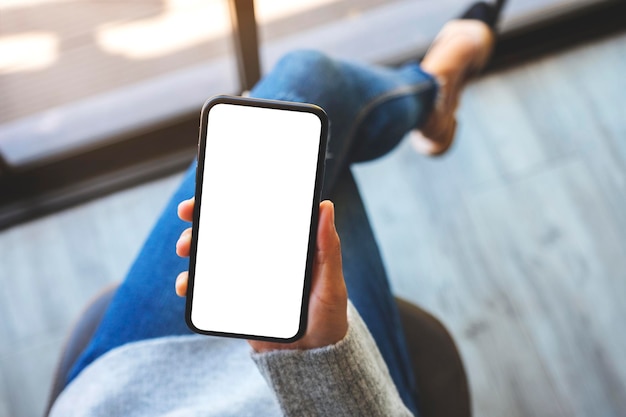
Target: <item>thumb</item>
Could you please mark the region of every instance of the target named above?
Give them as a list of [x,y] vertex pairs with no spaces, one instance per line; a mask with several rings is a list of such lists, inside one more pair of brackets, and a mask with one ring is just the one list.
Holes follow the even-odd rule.
[[314,266],[311,299],[312,303],[322,310],[317,313],[328,314],[345,314],[347,306],[347,292],[343,276],[342,265],[341,246],[339,237],[335,227],[334,218],[334,206],[332,202],[327,200],[320,203],[319,223],[318,228],[315,261]]
[[335,280],[339,277],[343,282],[342,269],[341,246],[339,237],[335,227],[334,217],[335,212],[334,205],[331,201],[325,199],[320,205],[319,222],[317,236],[315,266],[318,270],[316,275],[327,275],[327,279]]

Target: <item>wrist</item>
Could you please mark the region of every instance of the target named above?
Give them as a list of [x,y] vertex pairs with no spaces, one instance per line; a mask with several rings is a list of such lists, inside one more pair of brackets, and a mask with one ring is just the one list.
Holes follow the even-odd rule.
[[248,340],[249,344],[256,353],[264,353],[281,350],[310,350],[334,345],[341,341],[346,337],[348,330],[348,321],[347,316],[335,321],[332,325],[327,327],[324,332],[317,333],[308,329],[304,336],[300,339],[291,343],[282,343],[253,340]]

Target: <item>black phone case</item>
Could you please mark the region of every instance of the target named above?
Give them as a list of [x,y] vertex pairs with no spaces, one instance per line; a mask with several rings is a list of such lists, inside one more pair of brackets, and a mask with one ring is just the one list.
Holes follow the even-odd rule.
[[[195,203],[193,216],[192,233],[185,317],[186,323],[191,330],[199,334],[275,342],[284,343],[294,342],[303,336],[306,330],[308,315],[308,305],[311,286],[313,260],[315,251],[318,222],[319,207],[324,176],[326,150],[329,128],[328,117],[321,107],[311,104],[241,97],[235,96],[220,95],[207,100],[203,106],[201,113],[196,174]],[[220,103],[276,109],[280,109],[312,113],[321,120],[321,133],[312,205],[312,212],[306,261],[303,296],[301,307],[299,331],[292,337],[283,339],[265,336],[202,330],[196,327],[191,320],[191,313],[193,306],[193,292],[197,246],[197,240],[200,209],[202,202],[202,191],[208,115],[212,107]]]

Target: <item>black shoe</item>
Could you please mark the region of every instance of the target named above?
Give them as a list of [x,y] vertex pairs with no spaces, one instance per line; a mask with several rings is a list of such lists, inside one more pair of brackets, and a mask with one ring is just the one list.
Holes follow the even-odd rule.
[[497,0],[494,2],[479,1],[470,6],[468,10],[460,16],[460,19],[470,19],[482,21],[495,31],[495,27],[500,17],[505,1],[506,0]]

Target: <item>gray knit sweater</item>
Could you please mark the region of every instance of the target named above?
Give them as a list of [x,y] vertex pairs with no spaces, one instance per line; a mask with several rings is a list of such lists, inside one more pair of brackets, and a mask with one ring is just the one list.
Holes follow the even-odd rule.
[[411,416],[410,412],[405,408],[373,339],[354,307],[350,303],[348,312],[349,330],[345,338],[335,345],[306,351],[277,351],[259,354],[253,353],[246,341],[193,335],[167,337],[131,343],[108,352],[82,371],[58,398],[51,412],[51,417],[92,416],[166,416],[171,417],[206,416]]

